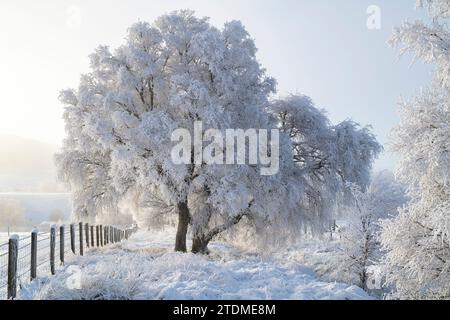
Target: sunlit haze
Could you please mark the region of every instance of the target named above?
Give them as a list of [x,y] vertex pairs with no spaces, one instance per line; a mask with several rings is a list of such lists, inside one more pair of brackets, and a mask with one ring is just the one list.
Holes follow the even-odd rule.
[[[195,10],[198,15],[210,16],[213,24],[220,26],[226,21],[237,19],[242,21],[256,41],[259,51],[258,55],[262,64],[278,81],[279,94],[297,92],[310,95],[319,107],[325,108],[333,122],[351,118],[364,125],[371,124],[379,140],[385,145],[390,130],[398,121],[396,113],[396,103],[401,95],[409,96],[420,86],[426,84],[429,79],[428,68],[420,64],[410,68],[411,59],[396,60],[396,52],[386,44],[393,27],[400,24],[407,17],[415,18],[424,12],[415,12],[409,0],[378,1],[382,20],[381,30],[369,30],[366,25],[367,15],[366,10],[372,1],[255,1],[115,1],[28,1],[21,0],[0,2],[0,36],[1,40],[0,63],[0,134],[10,134],[34,139],[60,146],[64,136],[63,109],[57,98],[61,89],[77,86],[80,74],[88,71],[88,56],[97,45],[104,44],[114,47],[120,44],[128,27],[137,20],[153,21],[157,16],[176,9],[189,8]],[[385,153],[376,164],[376,169],[393,168],[394,156]]]

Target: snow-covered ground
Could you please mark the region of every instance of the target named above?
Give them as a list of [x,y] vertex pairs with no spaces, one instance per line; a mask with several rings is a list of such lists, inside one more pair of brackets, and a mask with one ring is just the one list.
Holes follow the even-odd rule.
[[130,240],[102,249],[92,249],[83,257],[77,257],[64,267],[56,276],[43,278],[23,288],[18,295],[20,299],[178,299],[186,300],[193,299],[251,299],[372,299],[362,289],[342,283],[321,281],[312,269],[299,263],[291,251],[284,257],[265,257],[252,253],[246,253],[225,243],[217,242],[210,244],[211,255],[207,256],[173,253],[173,231],[167,232],[138,232]]

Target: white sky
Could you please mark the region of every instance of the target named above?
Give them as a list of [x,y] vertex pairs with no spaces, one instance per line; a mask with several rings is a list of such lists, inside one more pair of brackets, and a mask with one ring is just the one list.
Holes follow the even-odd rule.
[[[334,122],[350,118],[364,125],[371,124],[380,141],[385,144],[390,129],[397,123],[396,104],[400,95],[411,96],[415,90],[429,82],[429,69],[421,64],[409,69],[410,59],[396,60],[396,51],[390,48],[386,44],[392,29],[406,19],[420,17],[423,13],[414,11],[414,0],[262,0],[207,0],[143,0],[113,1],[109,0],[83,1],[39,0],[1,0],[0,5],[0,134],[11,134],[35,139],[59,145],[64,135],[64,124],[61,118],[62,108],[57,99],[60,89],[77,86],[80,73],[88,71],[88,56],[97,45],[104,44],[115,47],[121,43],[129,26],[139,20],[151,21],[158,16],[172,10],[187,8],[194,9],[198,15],[211,17],[212,23],[218,26],[229,20],[236,19],[243,21],[259,48],[259,58],[270,74],[279,80],[279,93],[296,92],[309,94],[319,107],[325,108]],[[382,27],[379,31],[368,30],[366,26],[366,8],[373,3],[381,8]],[[394,156],[386,154],[377,162],[376,169],[393,168]]]

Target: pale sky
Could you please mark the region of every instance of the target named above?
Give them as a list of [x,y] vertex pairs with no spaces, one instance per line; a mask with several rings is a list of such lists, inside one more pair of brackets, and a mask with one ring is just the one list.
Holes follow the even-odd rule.
[[[88,71],[88,56],[96,46],[103,44],[115,47],[122,43],[127,28],[138,20],[151,22],[160,15],[176,9],[193,9],[201,16],[209,16],[213,25],[220,26],[226,21],[235,19],[243,21],[259,49],[258,57],[270,75],[278,80],[279,93],[298,92],[311,96],[318,106],[326,109],[334,123],[350,118],[364,125],[371,124],[380,142],[387,143],[390,129],[398,122],[396,104],[400,96],[410,97],[419,87],[428,84],[430,77],[429,67],[419,64],[410,67],[411,59],[404,58],[397,62],[397,52],[386,44],[393,28],[406,19],[414,19],[424,16],[424,11],[414,11],[415,0],[246,0],[134,0],[122,1],[100,0],[93,1],[29,0],[1,0],[0,5],[0,134],[11,134],[60,145],[64,136],[63,109],[57,99],[59,90],[77,86],[80,74]],[[368,15],[366,11],[369,5],[378,5],[381,10],[381,30],[369,30],[366,25]],[[392,169],[396,159],[388,152],[377,161],[376,169]]]

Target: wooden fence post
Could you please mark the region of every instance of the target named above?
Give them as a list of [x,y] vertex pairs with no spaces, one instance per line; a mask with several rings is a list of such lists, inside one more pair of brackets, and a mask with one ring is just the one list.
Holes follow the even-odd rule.
[[103,241],[103,225],[101,225],[99,226],[100,232],[100,246],[104,247],[103,246],[104,244]]
[[13,299],[16,297],[17,281],[17,264],[18,256],[19,236],[14,235],[9,238],[8,259],[8,276],[7,295],[7,299]]
[[79,224],[79,244],[80,246],[79,251],[81,256],[85,255],[84,254],[83,241],[83,224],[81,221]]
[[64,264],[65,256],[65,228],[63,224],[61,227],[60,225],[60,263],[63,267]]
[[97,224],[96,229],[96,246],[99,247],[99,227]]
[[71,224],[70,227],[70,233],[71,245],[71,249],[74,255],[75,253],[76,255],[75,246],[75,229],[73,224]]
[[103,228],[103,243],[105,247],[107,244],[107,240],[106,242],[107,238],[107,234],[106,227],[105,225]]
[[90,231],[91,235],[90,233],[91,239],[91,247],[94,247],[95,246],[94,241],[94,226],[90,226]]
[[56,236],[56,227],[54,226],[52,226],[50,230],[50,264],[51,274],[54,275],[55,275],[55,254]]
[[86,243],[86,247],[88,248],[90,247],[89,238],[89,225],[87,222],[85,225],[85,231]]
[[30,272],[30,280],[33,281],[37,276],[37,237],[38,233],[37,230],[33,230],[31,234],[31,254],[30,261],[31,259]]

